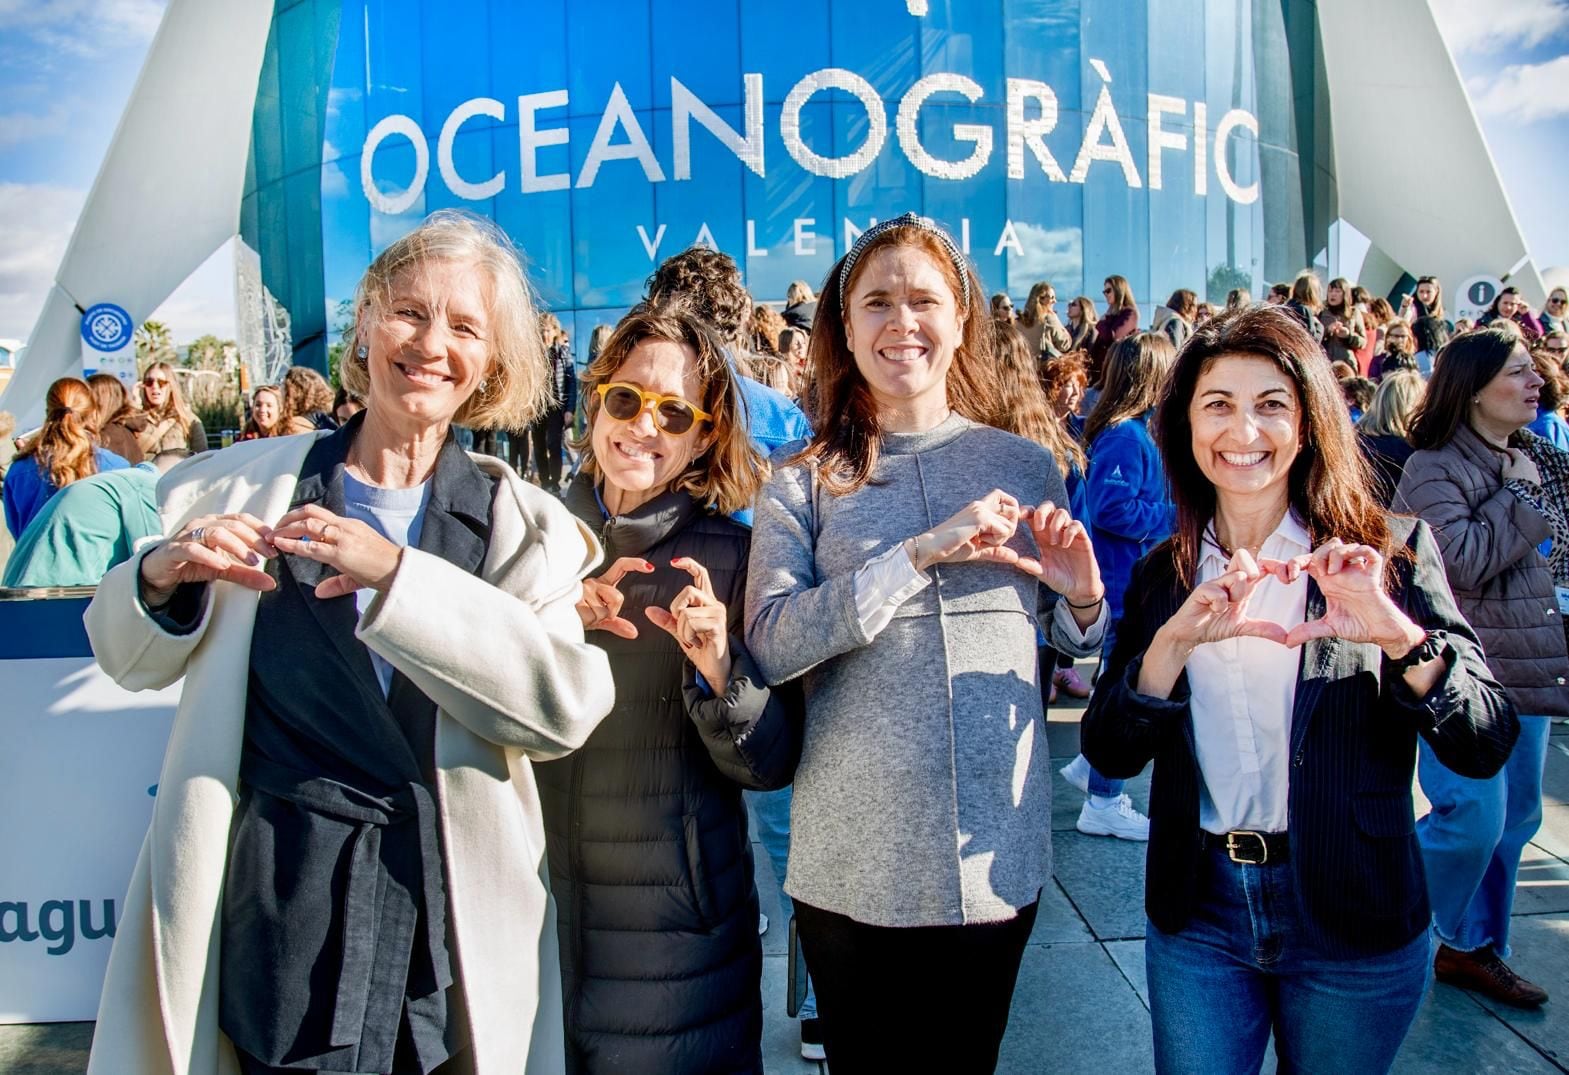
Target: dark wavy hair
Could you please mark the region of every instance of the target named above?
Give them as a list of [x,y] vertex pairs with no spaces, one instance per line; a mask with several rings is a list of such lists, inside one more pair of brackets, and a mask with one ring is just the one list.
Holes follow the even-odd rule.
[[[809,348],[809,365],[816,394],[813,409],[815,432],[807,447],[792,460],[814,467],[825,488],[835,496],[852,492],[870,481],[880,454],[882,431],[875,401],[846,341],[846,314],[840,302],[839,278],[843,257],[829,271],[821,287]],[[962,335],[946,377],[950,409],[980,424],[994,424],[998,409],[995,380],[989,367],[995,346],[990,314],[981,282],[969,265],[956,266],[943,243],[930,232],[915,226],[897,226],[879,234],[861,254],[844,286],[845,295],[853,294],[855,283],[878,250],[903,245],[923,251],[940,269],[956,304]],[[964,305],[960,271],[969,276],[969,303]]]
[[1410,441],[1416,449],[1436,449],[1448,444],[1462,424],[1466,423],[1470,402],[1499,372],[1517,349],[1526,350],[1518,335],[1508,329],[1488,328],[1465,333],[1451,339],[1434,358],[1433,369],[1422,405],[1412,420]]
[[1194,585],[1204,530],[1213,518],[1218,504],[1214,486],[1201,470],[1193,453],[1190,409],[1199,377],[1221,357],[1258,357],[1274,363],[1292,382],[1302,411],[1299,452],[1288,473],[1289,506],[1303,520],[1315,547],[1331,537],[1379,548],[1390,565],[1405,549],[1393,556],[1387,515],[1373,495],[1373,476],[1360,451],[1342,394],[1322,351],[1296,317],[1276,306],[1252,306],[1220,315],[1198,327],[1178,355],[1157,408],[1152,432],[1163,458],[1176,511],[1176,529],[1171,539],[1177,572],[1185,585]]
[[744,350],[749,345],[753,305],[751,297],[743,284],[740,270],[731,255],[697,245],[666,259],[646,281],[647,303],[660,306],[679,300],[716,332],[726,347]]

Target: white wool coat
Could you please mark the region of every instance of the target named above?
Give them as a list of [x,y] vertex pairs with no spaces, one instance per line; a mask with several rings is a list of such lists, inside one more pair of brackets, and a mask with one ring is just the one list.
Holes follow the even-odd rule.
[[[489,545],[479,578],[416,548],[405,548],[391,585],[363,612],[356,635],[437,702],[437,786],[458,977],[463,984],[478,1073],[556,1072],[564,1070],[563,1021],[554,906],[549,892],[540,806],[530,759],[558,758],[581,745],[614,702],[604,651],[585,643],[575,607],[582,577],[601,560],[598,542],[560,504],[491,457],[472,456],[483,471],[499,476]],[[157,689],[185,677],[148,832],[136,863],[109,962],[89,1068],[90,1073],[176,1075],[238,1072],[233,1048],[218,1026],[220,904],[244,728],[248,659],[258,595],[231,583],[210,585],[201,626],[189,636],[170,635],[146,614],[136,595],[142,551],[106,575],[84,618],[96,657],[106,673],[127,689]],[[302,462],[316,437],[306,435],[249,442],[181,464],[159,486],[165,533],[200,515],[247,512],[270,524],[287,512]]]

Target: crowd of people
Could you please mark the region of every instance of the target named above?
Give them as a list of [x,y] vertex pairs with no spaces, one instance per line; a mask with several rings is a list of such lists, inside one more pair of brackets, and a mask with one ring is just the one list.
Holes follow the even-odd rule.
[[[1509,287],[1475,326],[1447,320],[1439,281],[1425,276],[1397,304],[1312,273],[1215,307],[1179,289],[1145,322],[1127,278],[1106,278],[1103,307],[1037,282],[1020,308],[984,285],[947,231],[910,213],[867,228],[816,289],[797,281],[781,308],[754,301],[731,257],[696,247],[660,264],[637,308],[593,333],[580,371],[559,320],[538,308],[510,242],[481,219],[443,211],[386,249],[358,285],[337,393],[306,368],[255,390],[241,444],[205,453],[169,369],[148,367],[136,408],[118,385],[59,380],[4,478],[6,523],[20,538],[6,584],[51,585],[22,564],[65,561],[99,531],[87,628],[101,667],[129,689],[185,681],[149,831],[115,940],[94,1043],[94,1070],[288,1071],[761,1071],[762,957],[749,823],[778,875],[808,975],[793,998],[803,1053],[847,1074],[900,1068],[993,1071],[1052,853],[1050,759],[1043,719],[1060,692],[1088,700],[1080,754],[1062,766],[1086,834],[1148,843],[1146,963],[1158,1071],[1257,1070],[1271,1035],[1283,1068],[1388,1071],[1433,976],[1526,1008],[1548,999],[1506,963],[1516,870],[1538,823],[1549,719],[1569,715],[1569,390],[1566,292],[1556,287],[1539,316]],[[1154,764],[1147,816],[1123,787]],[[1413,776],[1433,807],[1414,818]]]

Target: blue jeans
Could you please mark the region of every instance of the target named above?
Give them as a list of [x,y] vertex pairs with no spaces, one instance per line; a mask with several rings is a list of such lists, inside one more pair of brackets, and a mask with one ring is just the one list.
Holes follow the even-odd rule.
[[1447,946],[1469,952],[1490,944],[1503,959],[1509,956],[1508,934],[1519,864],[1524,847],[1536,832],[1542,819],[1542,782],[1550,725],[1547,717],[1520,716],[1520,736],[1502,771],[1484,781],[1458,776],[1443,766],[1424,739],[1419,746],[1418,777],[1433,810],[1417,823],[1434,922],[1434,932]]
[[[744,795],[761,843],[770,861],[776,878],[780,885],[780,906],[787,920],[794,914],[793,902],[783,890],[789,854],[791,809],[793,789],[789,786],[775,791],[761,791],[745,790]],[[808,976],[807,992],[798,1015],[803,1019],[815,1018],[818,1012],[814,986]]]
[[1146,956],[1156,1069],[1162,1075],[1225,1075],[1258,1073],[1272,1029],[1280,1071],[1387,1073],[1422,1003],[1431,964],[1431,942],[1427,930],[1391,952],[1348,959],[1332,958],[1320,952],[1306,936],[1293,887],[1293,864],[1287,861],[1259,866],[1232,863],[1222,849],[1205,851],[1197,873],[1201,897],[1193,918],[1181,932],[1167,935],[1150,922],[1146,934]]

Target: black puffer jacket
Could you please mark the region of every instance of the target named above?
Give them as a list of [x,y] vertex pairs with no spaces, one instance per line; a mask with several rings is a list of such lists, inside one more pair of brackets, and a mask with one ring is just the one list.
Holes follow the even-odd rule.
[[[800,711],[769,692],[739,639],[750,531],[730,520],[708,515],[684,492],[667,493],[629,514],[606,520],[587,478],[572,485],[566,504],[602,537],[608,566],[621,557],[641,557],[656,565],[654,574],[629,573],[619,586],[626,599],[620,615],[640,627],[632,641],[597,630],[588,637],[607,651],[616,687],[616,706],[581,749],[564,759],[535,766],[544,809],[551,882],[557,904],[566,1009],[568,1070],[572,1072],[719,1073],[762,1071],[758,903],[741,787],[774,788],[790,782],[800,750]],[[717,697],[699,690],[693,670],[670,635],[646,620],[645,607],[666,607],[692,579],[670,562],[683,555],[703,563],[731,617],[732,676],[729,685],[715,685]]]

